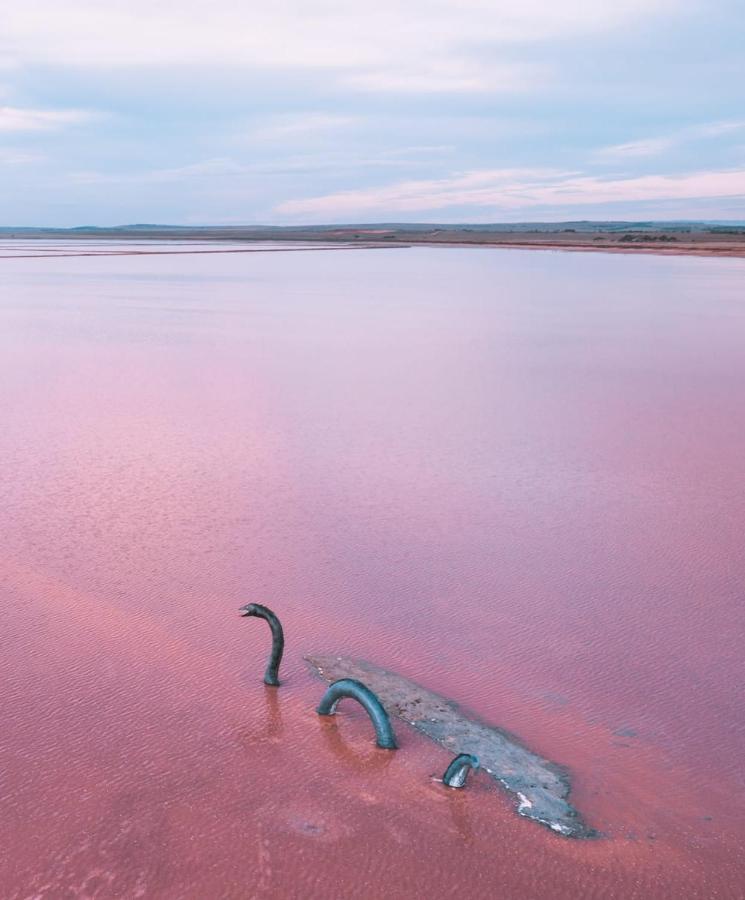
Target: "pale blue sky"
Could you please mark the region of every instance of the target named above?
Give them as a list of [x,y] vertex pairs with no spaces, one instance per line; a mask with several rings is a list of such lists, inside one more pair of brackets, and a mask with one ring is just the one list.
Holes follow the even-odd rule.
[[139,222],[194,224],[420,221],[524,221],[590,218],[696,218],[745,220],[745,3],[741,0],[418,0],[369,4],[337,0],[254,2],[250,0],[29,0],[0,6],[0,225],[100,225]]

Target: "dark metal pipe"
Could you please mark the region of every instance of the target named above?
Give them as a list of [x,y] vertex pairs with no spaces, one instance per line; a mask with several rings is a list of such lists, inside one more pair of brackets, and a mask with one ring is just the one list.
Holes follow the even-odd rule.
[[478,757],[467,753],[462,753],[455,757],[451,762],[443,776],[442,782],[446,785],[453,788],[463,788],[465,785],[469,770],[479,768],[479,762]]
[[266,607],[255,603],[250,603],[238,610],[243,617],[253,616],[265,619],[268,623],[272,632],[272,648],[264,678],[264,683],[270,686],[279,686],[278,672],[284,649],[284,637],[281,623],[273,611]]
[[319,715],[329,716],[335,714],[336,707],[340,700],[347,697],[357,700],[367,712],[371,719],[375,729],[377,746],[384,749],[398,749],[395,737],[388,715],[376,695],[362,683],[356,680],[344,678],[336,681],[328,687],[317,709]]

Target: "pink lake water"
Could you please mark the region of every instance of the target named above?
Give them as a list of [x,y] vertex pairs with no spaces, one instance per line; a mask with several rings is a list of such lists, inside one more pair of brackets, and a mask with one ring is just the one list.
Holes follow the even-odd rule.
[[[2,242],[0,265],[0,893],[3,898],[535,898],[745,898],[745,537],[745,260],[444,248],[195,254],[74,257],[62,243],[30,258],[8,258],[21,243]],[[313,712],[323,689],[301,660],[309,652],[356,655],[406,675],[503,728],[570,772],[573,802],[602,838],[570,841],[516,815],[513,802],[483,773],[451,792],[435,781],[450,760],[445,751],[396,720],[399,752],[376,750],[365,715],[349,703],[329,722]],[[284,621],[287,643],[280,690],[261,684],[270,635],[263,622],[238,618],[237,607],[252,600],[274,607]]]

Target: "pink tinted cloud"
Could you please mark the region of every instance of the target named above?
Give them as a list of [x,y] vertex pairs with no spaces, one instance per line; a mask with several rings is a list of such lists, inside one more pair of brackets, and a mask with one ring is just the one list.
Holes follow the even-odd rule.
[[377,212],[421,212],[458,207],[489,207],[508,210],[545,206],[572,206],[604,203],[702,199],[745,196],[745,170],[698,172],[676,175],[650,175],[625,178],[581,175],[549,170],[514,169],[510,170],[484,170],[455,175],[447,179],[403,182],[379,188],[346,191],[310,198],[287,201],[276,208],[278,213],[296,216],[310,215],[327,216]]

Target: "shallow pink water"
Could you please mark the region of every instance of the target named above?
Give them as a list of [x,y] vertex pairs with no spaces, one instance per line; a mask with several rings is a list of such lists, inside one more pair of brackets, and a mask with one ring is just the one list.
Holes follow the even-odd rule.
[[[0,531],[2,726],[0,733],[0,881],[2,897],[518,897],[742,897],[745,880],[743,661],[745,570],[745,265],[742,261],[452,249],[0,260]],[[302,664],[303,652],[355,654],[398,670],[509,730],[572,772],[574,802],[605,837],[593,843],[566,841],[523,819],[483,774],[465,792],[448,792],[430,780],[448,764],[446,753],[398,722],[399,753],[374,750],[368,724],[352,707],[328,724],[312,711],[323,689]],[[276,608],[288,637],[283,688],[271,692],[260,683],[269,638],[262,623],[238,619],[237,606],[253,599]]]

